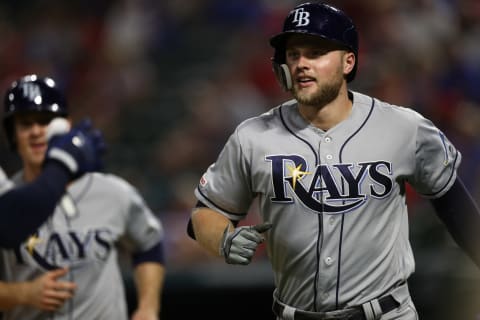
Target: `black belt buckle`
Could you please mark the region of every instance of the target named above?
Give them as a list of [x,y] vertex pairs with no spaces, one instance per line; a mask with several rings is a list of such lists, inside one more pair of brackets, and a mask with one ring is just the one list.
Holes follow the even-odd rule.
[[[392,295],[388,295],[379,299],[378,302],[382,311],[382,315],[383,315],[399,307],[400,305],[393,297]],[[346,318],[349,320],[366,320],[366,317],[362,307],[360,306],[354,307],[360,311],[359,313],[354,315],[350,318]]]
[[384,297],[383,296],[380,300],[379,298],[379,303],[381,307],[383,315],[399,307],[400,305],[401,304],[397,302],[392,295],[388,295]]

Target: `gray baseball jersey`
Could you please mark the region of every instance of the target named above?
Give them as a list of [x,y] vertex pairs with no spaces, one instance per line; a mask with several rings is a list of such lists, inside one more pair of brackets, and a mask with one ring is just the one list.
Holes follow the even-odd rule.
[[13,183],[8,179],[5,173],[1,167],[0,169],[0,195],[7,191],[13,187]]
[[296,101],[291,100],[264,114],[241,123],[230,137],[215,163],[211,165],[201,179],[195,194],[200,201],[234,221],[243,220],[253,199],[258,196],[262,220],[273,223],[272,229],[266,234],[267,250],[274,274],[276,289],[274,294],[287,305],[309,311],[325,311],[361,304],[387,293],[398,284],[406,280],[414,270],[414,259],[408,236],[408,219],[405,190],[407,182],[424,197],[439,197],[449,189],[456,178],[456,171],[462,156],[446,138],[430,121],[411,109],[391,105],[359,93],[349,92],[354,101],[352,111],[348,118],[326,132],[307,123],[300,115]]
[[[163,239],[162,225],[147,206],[134,188],[121,178],[111,175],[94,173],[87,174],[69,186],[65,197],[61,200],[52,217],[39,229],[37,234],[15,250],[2,250],[0,261],[0,279],[4,281],[22,281],[31,280],[47,271],[62,267],[69,267],[70,271],[64,279],[76,282],[77,288],[74,297],[65,303],[64,307],[54,314],[54,319],[127,319],[127,310],[122,278],[118,264],[116,246],[120,240],[128,242],[133,251],[148,249]],[[19,307],[5,313],[4,319],[45,319],[52,315],[31,308]],[[19,183],[19,174],[12,181]]]

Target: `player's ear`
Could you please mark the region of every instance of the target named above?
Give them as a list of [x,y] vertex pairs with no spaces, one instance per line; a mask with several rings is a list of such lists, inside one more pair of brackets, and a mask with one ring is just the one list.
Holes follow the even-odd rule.
[[349,74],[353,70],[356,63],[355,54],[352,52],[348,52],[347,50],[343,56],[343,71],[345,75]]

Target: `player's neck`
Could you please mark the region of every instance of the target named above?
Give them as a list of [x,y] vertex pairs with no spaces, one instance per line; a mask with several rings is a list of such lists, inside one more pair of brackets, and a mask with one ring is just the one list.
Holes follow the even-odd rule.
[[299,110],[302,117],[312,125],[325,131],[328,130],[344,120],[350,115],[352,108],[352,101],[348,98],[348,94],[346,90],[344,92],[342,89],[336,99],[325,105],[319,106],[303,105],[299,103]]

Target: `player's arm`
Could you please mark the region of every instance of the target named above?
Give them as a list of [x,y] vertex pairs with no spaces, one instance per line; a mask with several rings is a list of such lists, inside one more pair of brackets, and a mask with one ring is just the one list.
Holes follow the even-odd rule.
[[69,181],[78,177],[87,172],[99,170],[102,166],[100,157],[104,149],[104,143],[103,138],[98,130],[92,130],[90,122],[83,122],[67,133],[54,136],[49,142],[49,148],[47,152],[44,168],[40,176],[34,182],[10,190],[0,196],[0,217],[2,221],[0,225],[0,246],[6,248],[12,248],[18,245],[41,225],[54,210],[56,204],[63,194]]
[[125,231],[126,240],[130,241],[135,249],[132,255],[132,260],[134,268],[133,274],[137,296],[137,306],[132,316],[132,320],[143,320],[158,319],[160,314],[161,306],[161,298],[163,289],[165,274],[164,233],[162,223],[153,213],[139,193],[133,186],[119,178],[115,178],[117,182],[123,185],[122,189],[126,192],[123,196],[129,199],[126,215],[126,224],[127,228]]
[[66,269],[59,269],[47,272],[31,281],[21,282],[0,282],[0,310],[5,311],[20,306],[27,306],[46,311],[54,311],[58,309],[63,305],[65,301],[72,298],[76,286],[74,282],[59,281],[59,278],[65,275],[69,271]]
[[221,256],[220,249],[222,240],[225,230],[229,232],[233,231],[234,227],[233,223],[225,216],[205,206],[197,205],[197,207],[193,209],[191,217],[191,229],[190,227],[189,235],[197,241],[202,247],[215,256]]
[[216,256],[223,256],[226,262],[230,264],[237,264],[246,265],[250,263],[258,246],[265,240],[262,234],[270,229],[273,226],[268,222],[252,226],[242,226],[238,227],[230,220],[225,216],[199,202],[193,212],[187,228],[187,233],[193,238],[204,248],[212,254]]
[[20,282],[10,283],[1,281],[0,284],[0,311],[6,311],[18,306],[28,305],[28,301],[30,296],[29,292],[30,282]]
[[55,161],[47,164],[39,177],[34,182],[10,190],[0,196],[0,215],[2,222],[0,225],[0,246],[6,248],[12,248],[18,245],[38,228],[47,218],[54,211],[56,204],[63,194],[67,184],[71,178],[70,172],[63,166]]
[[159,319],[161,307],[161,299],[163,290],[165,275],[165,266],[163,247],[163,243],[161,241],[148,250],[138,253],[133,256],[134,270],[134,278],[137,294],[137,308],[132,316],[132,320],[155,320]]
[[446,226],[453,238],[457,243],[472,259],[480,268],[480,211],[478,206],[461,180],[458,176],[456,180],[450,189],[440,198],[431,200],[437,214]]
[[3,311],[9,310],[13,308],[18,306],[27,305],[30,296],[29,292],[29,288],[27,288],[31,285],[27,282],[20,282],[10,283],[1,281],[0,284],[0,310]]

